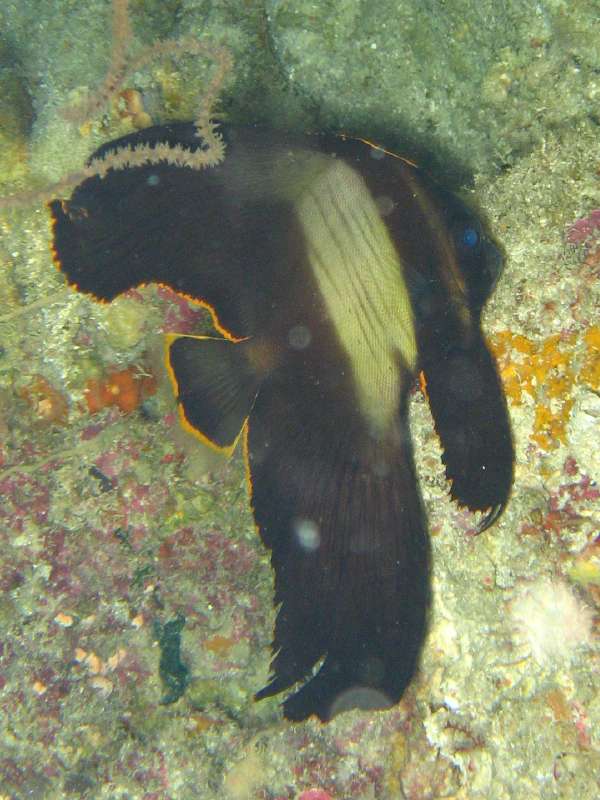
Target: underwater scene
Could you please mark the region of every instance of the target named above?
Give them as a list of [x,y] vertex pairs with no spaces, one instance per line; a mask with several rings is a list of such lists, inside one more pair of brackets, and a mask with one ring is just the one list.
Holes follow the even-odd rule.
[[76,798],[118,800],[382,800],[598,798],[600,782],[600,0],[431,0],[322,0],[2,0],[0,15],[0,800]]

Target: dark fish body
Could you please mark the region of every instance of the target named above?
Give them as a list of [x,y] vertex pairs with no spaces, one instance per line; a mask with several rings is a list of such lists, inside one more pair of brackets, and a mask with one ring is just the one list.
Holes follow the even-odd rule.
[[[488,524],[506,503],[512,479],[513,450],[504,396],[480,327],[480,313],[501,268],[500,255],[471,211],[409,163],[366,142],[331,136],[293,137],[258,128],[229,129],[226,161],[214,168],[198,171],[162,163],[109,172],[83,181],[69,201],[52,201],[55,257],[71,284],[106,302],[132,287],[151,282],[164,284],[210,307],[219,337],[169,336],[168,361],[184,422],[213,446],[229,453],[243,436],[255,520],[263,541],[271,549],[278,611],[273,646],[272,679],[259,698],[305,683],[283,703],[287,718],[302,719],[313,713],[325,720],[346,707],[387,707],[398,700],[417,668],[430,602],[430,559],[425,516],[417,484],[407,419],[407,397],[418,371],[423,371],[453,498],[473,510],[489,511]],[[96,156],[123,145],[163,143],[197,148],[193,125],[178,124],[145,130],[102,148]]]

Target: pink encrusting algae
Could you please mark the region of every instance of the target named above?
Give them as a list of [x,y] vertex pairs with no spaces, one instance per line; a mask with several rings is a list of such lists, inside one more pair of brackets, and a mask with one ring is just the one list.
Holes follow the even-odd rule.
[[576,596],[574,590],[561,580],[550,580],[542,579],[528,586],[519,587],[510,606],[510,616],[518,641],[523,643],[537,662],[542,665],[559,664],[573,660],[580,649],[591,646],[594,612]]
[[596,236],[600,233],[600,209],[596,209],[591,211],[588,215],[578,220],[570,225],[567,231],[567,241],[571,244],[581,244],[587,242],[592,238]]

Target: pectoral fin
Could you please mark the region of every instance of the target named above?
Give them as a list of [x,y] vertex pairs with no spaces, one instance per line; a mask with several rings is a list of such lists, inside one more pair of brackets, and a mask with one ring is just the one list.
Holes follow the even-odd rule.
[[236,342],[222,338],[169,335],[167,339],[167,367],[175,389],[183,424],[203,441],[214,449],[229,454],[234,450],[257,396],[262,376],[253,354],[256,350],[251,340]]

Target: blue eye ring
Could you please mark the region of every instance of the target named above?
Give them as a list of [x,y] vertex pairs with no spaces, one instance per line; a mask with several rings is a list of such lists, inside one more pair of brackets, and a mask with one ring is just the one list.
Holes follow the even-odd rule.
[[464,245],[469,248],[475,247],[480,241],[480,237],[478,232],[474,227],[468,227],[463,230],[461,239],[463,244]]

